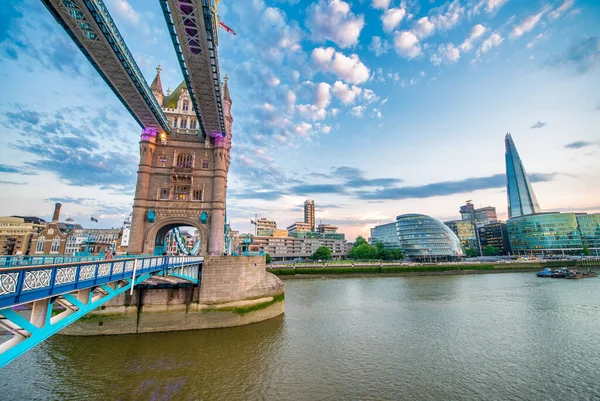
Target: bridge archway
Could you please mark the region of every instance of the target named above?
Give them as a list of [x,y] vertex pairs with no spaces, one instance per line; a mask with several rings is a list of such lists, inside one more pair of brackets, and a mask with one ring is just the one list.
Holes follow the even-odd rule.
[[146,254],[163,254],[165,247],[165,239],[167,235],[172,229],[180,227],[194,227],[198,232],[198,241],[200,241],[200,247],[197,254],[203,255],[207,254],[208,248],[207,240],[208,236],[208,229],[206,224],[202,224],[194,219],[182,217],[174,217],[172,218],[164,219],[152,225],[145,237],[145,242],[144,246]]

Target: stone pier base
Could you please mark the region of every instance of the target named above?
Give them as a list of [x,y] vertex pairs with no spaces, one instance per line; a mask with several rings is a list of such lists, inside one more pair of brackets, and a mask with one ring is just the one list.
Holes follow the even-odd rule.
[[265,257],[206,257],[202,270],[201,286],[157,289],[135,289],[131,296],[128,292],[114,299],[62,330],[60,334],[71,335],[106,335],[157,332],[229,327],[258,322],[276,317],[284,313],[284,285],[278,278],[265,270]]

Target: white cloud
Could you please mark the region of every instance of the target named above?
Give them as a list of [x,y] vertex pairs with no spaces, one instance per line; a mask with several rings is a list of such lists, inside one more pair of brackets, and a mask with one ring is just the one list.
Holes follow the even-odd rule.
[[545,12],[543,9],[540,13],[526,17],[520,24],[514,26],[512,31],[509,36],[512,40],[519,37],[533,29],[539,22]]
[[381,9],[386,10],[388,9],[391,2],[391,0],[372,0],[372,7],[376,9]]
[[277,76],[273,75],[272,75],[268,78],[267,83],[267,85],[271,87],[274,87],[279,85],[281,81],[280,80]]
[[340,111],[341,110],[337,108],[333,108],[329,111],[331,111],[331,115],[334,117],[338,115]]
[[400,32],[396,32],[394,43],[395,49],[398,54],[408,59],[412,59],[421,55],[421,47],[419,43],[419,40],[415,34],[411,31],[402,31]]
[[417,21],[413,27],[412,31],[415,36],[420,39],[425,38],[429,36],[434,32],[435,28],[434,24],[430,21],[428,17],[422,17]]
[[503,6],[508,0],[485,0],[486,8],[487,13],[491,13],[497,10]]
[[434,65],[439,66],[442,62],[449,63],[455,63],[460,57],[460,50],[451,43],[443,44],[438,46],[437,54],[432,55],[430,59]]
[[459,0],[455,0],[447,6],[447,10],[444,11],[445,5],[437,8],[433,12],[430,19],[436,29],[443,30],[447,30],[452,28],[459,23],[466,9],[461,5]]
[[358,84],[365,82],[369,79],[370,71],[360,60],[357,54],[350,55],[349,57],[340,52],[335,52],[334,48],[329,48],[325,49],[321,48],[317,48],[313,50],[311,57],[313,61],[321,70],[334,73],[339,78],[349,83]]
[[311,5],[308,9],[306,22],[305,24],[312,34],[313,39],[320,42],[329,40],[344,48],[356,45],[361,31],[364,26],[364,19],[363,15],[355,16],[350,10],[350,5],[342,0],[319,0],[319,2]]
[[351,109],[351,114],[355,116],[355,117],[362,118],[365,110],[365,107],[363,106],[356,106]]
[[297,135],[301,136],[305,136],[309,133],[312,128],[311,124],[305,122],[301,122],[294,127],[294,131]]
[[372,36],[372,41],[368,49],[372,51],[377,55],[375,56],[379,56],[388,52],[390,46],[388,42],[384,40],[383,40],[378,36]]
[[371,116],[374,118],[382,118],[382,114],[380,110],[376,108],[373,108],[372,113],[371,111]]
[[388,32],[390,32],[397,27],[406,14],[406,10],[403,8],[392,8],[387,10],[381,18],[383,25],[383,29]]
[[496,33],[492,33],[482,44],[480,48],[477,53],[478,57],[481,53],[485,53],[487,52],[494,47],[495,47],[499,46],[502,42],[504,40],[500,34]]
[[301,104],[296,106],[296,109],[300,115],[301,115],[305,118],[309,119],[313,121],[321,120],[325,119],[327,114],[326,110],[315,105],[307,104]]
[[487,30],[487,28],[480,24],[477,24],[472,28],[470,36],[460,45],[461,50],[465,52],[471,50],[473,41],[482,36]]
[[294,105],[296,102],[297,97],[296,96],[295,92],[291,91],[293,90],[288,90],[286,97],[286,103],[289,105]]
[[122,18],[132,25],[136,25],[140,22],[141,18],[139,13],[135,11],[131,5],[125,0],[110,0],[107,2],[113,6],[111,11],[115,12],[117,14]]
[[349,86],[340,81],[336,81],[333,86],[331,91],[335,97],[339,99],[342,103],[347,104],[352,104],[355,100],[357,96],[361,94],[362,89],[356,86],[349,87]]
[[565,0],[561,6],[560,6],[550,13],[550,16],[554,19],[556,19],[560,17],[560,15],[572,7],[574,3],[574,0]]
[[387,103],[388,99],[389,98],[386,98],[381,101],[381,105],[383,105]]
[[316,85],[316,98],[315,105],[321,109],[325,109],[329,104],[331,100],[331,95],[330,91],[331,85],[321,82]]
[[371,103],[375,102],[379,100],[379,97],[370,89],[364,89],[362,92],[362,97],[367,103]]

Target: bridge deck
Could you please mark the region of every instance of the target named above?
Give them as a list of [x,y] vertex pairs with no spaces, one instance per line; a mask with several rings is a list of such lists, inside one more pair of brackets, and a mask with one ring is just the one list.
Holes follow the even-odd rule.
[[102,0],[41,0],[57,21],[64,29],[123,104],[142,127],[157,132],[170,132],[169,122],[149,87],[105,6]]

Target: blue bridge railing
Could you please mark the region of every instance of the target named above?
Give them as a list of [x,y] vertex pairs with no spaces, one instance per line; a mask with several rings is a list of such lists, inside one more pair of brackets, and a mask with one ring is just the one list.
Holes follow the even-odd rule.
[[[196,284],[200,282],[200,268],[205,259],[201,256],[161,256],[155,257],[131,258],[111,260],[99,260],[70,263],[0,268],[0,328],[12,334],[11,338],[0,344],[0,368],[33,347],[101,305],[150,278],[158,276],[166,276],[177,277]],[[26,316],[29,310],[30,318]]]

